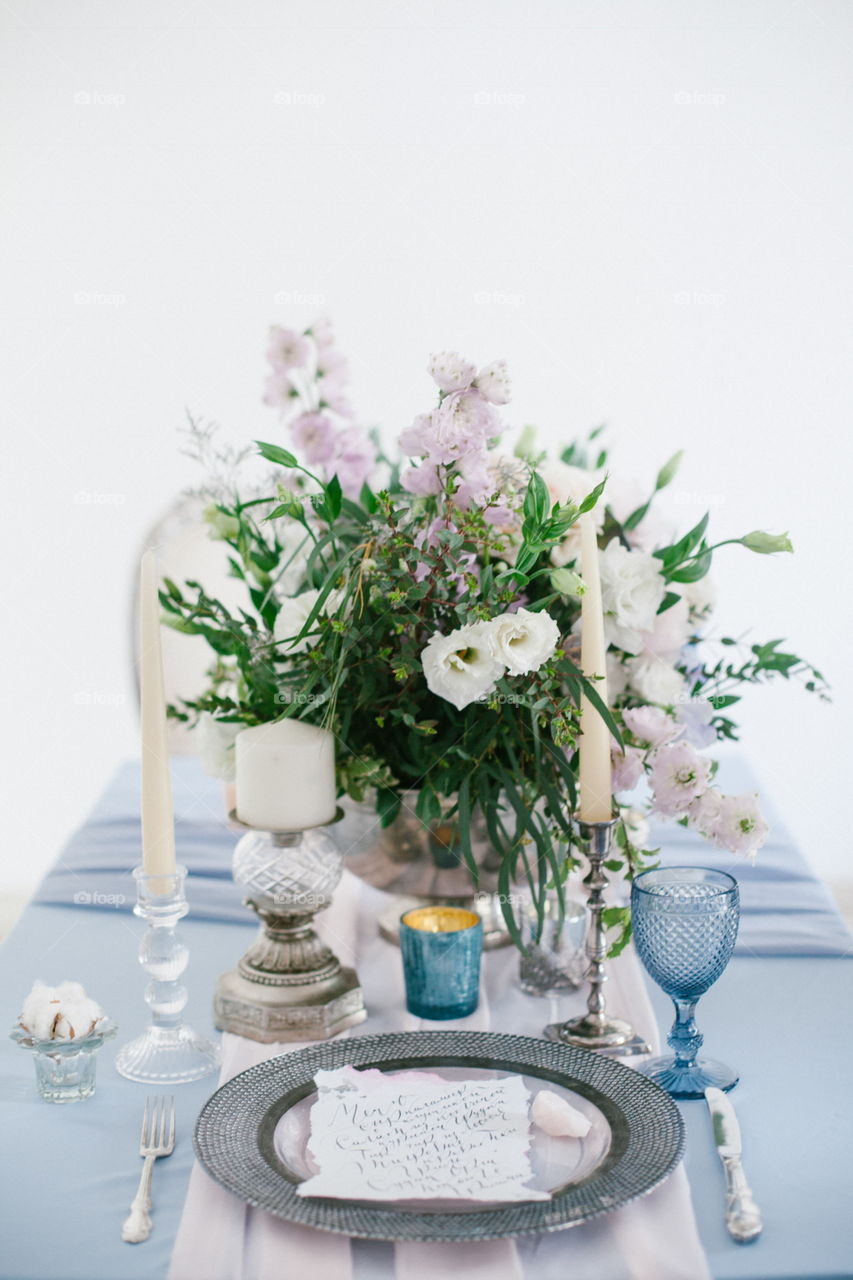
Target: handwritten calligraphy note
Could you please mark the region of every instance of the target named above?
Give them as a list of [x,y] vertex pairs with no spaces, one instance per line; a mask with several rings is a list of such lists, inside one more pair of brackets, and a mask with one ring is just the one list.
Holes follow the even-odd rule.
[[298,1187],[299,1195],[392,1201],[405,1199],[505,1201],[546,1200],[549,1194],[523,1185],[530,1179],[528,1093],[520,1076],[491,1080],[447,1081],[429,1074],[409,1072],[391,1078],[376,1070],[360,1071],[348,1067],[317,1073],[318,1098],[312,1108],[308,1151],[320,1171]]

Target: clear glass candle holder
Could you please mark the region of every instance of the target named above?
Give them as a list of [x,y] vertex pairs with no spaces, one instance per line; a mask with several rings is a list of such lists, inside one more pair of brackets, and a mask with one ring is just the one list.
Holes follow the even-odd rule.
[[151,1014],[151,1023],[141,1036],[123,1045],[116,1058],[116,1069],[125,1078],[141,1083],[166,1086],[197,1080],[217,1070],[220,1060],[219,1049],[184,1021],[183,1012],[189,995],[181,979],[189,960],[189,950],[176,926],[189,910],[186,895],[186,868],[178,864],[173,873],[153,874],[138,866],[133,873],[137,889],[137,902],[133,912],[147,923],[139,948],[139,962],[149,978],[144,997]]
[[95,1091],[97,1053],[105,1041],[115,1036],[117,1029],[113,1023],[105,1022],[95,1031],[84,1037],[71,1040],[38,1040],[22,1027],[15,1027],[10,1036],[20,1045],[33,1053],[37,1087],[42,1098],[46,1101],[59,1104],[76,1102],[91,1096]]
[[458,907],[432,906],[412,909],[400,917],[400,944],[403,962],[408,1011],[417,1017],[433,1020],[446,1020],[464,1017],[474,1012],[478,1004],[483,931],[481,916],[474,912]]
[[526,994],[542,997],[555,997],[579,989],[587,966],[585,946],[589,920],[589,913],[584,903],[569,899],[564,902],[562,912],[556,893],[549,893],[545,902],[541,927],[535,903],[526,901],[518,918],[525,949],[519,957],[519,985]]

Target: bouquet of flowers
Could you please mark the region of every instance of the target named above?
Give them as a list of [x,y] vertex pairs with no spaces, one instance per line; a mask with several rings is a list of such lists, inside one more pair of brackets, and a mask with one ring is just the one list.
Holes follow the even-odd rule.
[[[265,402],[280,413],[289,433],[284,442],[258,442],[259,452],[275,468],[263,484],[246,489],[238,468],[225,467],[213,433],[194,426],[196,451],[213,461],[218,475],[206,513],[211,535],[227,544],[230,572],[246,586],[245,608],[232,612],[196,582],[163,585],[165,620],[180,631],[204,636],[215,655],[204,694],[169,709],[178,719],[200,721],[218,773],[226,777],[234,735],[243,727],[291,716],[325,726],[336,736],[339,791],[358,801],[373,799],[381,824],[393,823],[405,791],[415,790],[420,821],[457,820],[462,855],[477,876],[467,832],[477,809],[501,858],[499,891],[515,939],[510,887],[524,875],[541,912],[548,891],[560,893],[572,866],[581,698],[584,694],[610,727],[618,821],[613,869],[630,876],[650,859],[642,814],[626,799],[645,775],[652,809],[743,855],[754,855],[768,832],[755,795],[723,795],[714,785],[713,743],[737,736],[732,714],[742,685],[798,677],[822,696],[822,676],[776,640],[748,644],[713,632],[709,571],[720,544],[708,542],[707,515],[686,532],[673,535],[654,500],[676,475],[680,454],[661,467],[651,492],[638,496],[608,471],[600,429],[551,460],[539,451],[528,427],[509,448],[502,414],[511,398],[504,360],[481,367],[447,351],[429,359],[434,400],[399,437],[400,458],[387,458],[377,437],[358,426],[347,396],[347,366],[325,322],[301,332],[273,328]],[[608,658],[608,705],[579,668],[579,625],[584,584],[579,561],[579,518],[588,512],[597,529]],[[792,551],[788,537],[757,531],[729,541],[761,555]]]

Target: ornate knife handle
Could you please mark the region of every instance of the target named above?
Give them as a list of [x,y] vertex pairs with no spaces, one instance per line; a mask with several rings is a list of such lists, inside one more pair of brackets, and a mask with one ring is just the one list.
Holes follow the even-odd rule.
[[726,1183],[726,1200],[725,1225],[732,1238],[739,1243],[748,1243],[757,1238],[763,1227],[762,1217],[746,1178],[740,1157],[736,1156],[725,1156],[723,1161]]

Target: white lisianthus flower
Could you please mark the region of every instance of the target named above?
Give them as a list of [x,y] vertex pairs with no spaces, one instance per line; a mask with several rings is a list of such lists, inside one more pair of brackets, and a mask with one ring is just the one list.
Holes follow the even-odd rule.
[[537,670],[554,654],[559,638],[559,629],[556,622],[545,610],[533,612],[520,608],[515,612],[508,612],[494,618],[487,625],[492,655],[514,675],[526,674]]
[[218,720],[208,713],[204,713],[200,718],[197,730],[199,737],[199,752],[202,766],[208,775],[229,782],[234,780],[235,774],[234,740],[238,732],[247,727],[241,722],[226,723]]
[[660,571],[659,562],[649,553],[625,548],[615,537],[600,555],[600,571],[606,642],[631,654],[639,654],[643,647],[643,632],[652,631],[657,612],[665,593],[665,581]]
[[504,674],[505,664],[496,658],[492,652],[490,624],[482,622],[456,629],[448,635],[434,634],[420,655],[427,684],[430,691],[450,702],[459,710],[492,692],[498,679]]
[[[307,590],[298,595],[285,598],[282,602],[275,623],[274,634],[276,639],[281,645],[280,654],[284,656],[301,653],[316,644],[316,635],[310,633],[294,643],[288,643],[298,636],[321,594],[319,590]],[[342,598],[342,591],[335,589],[326,597],[320,616],[331,616],[337,612]]]
[[687,602],[682,598],[662,613],[656,614],[650,629],[642,634],[643,652],[674,663],[678,657],[682,648],[687,642],[690,633]]
[[629,659],[625,664],[630,687],[643,701],[663,706],[675,706],[686,694],[686,682],[684,677],[673,665],[653,655],[644,655]]

